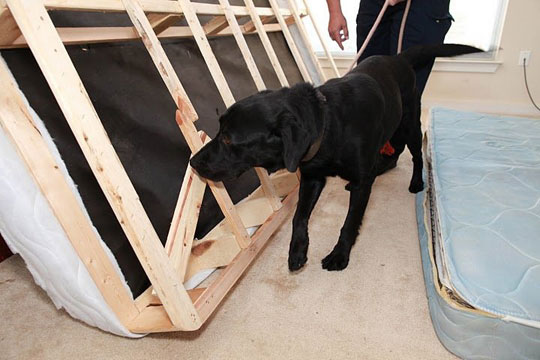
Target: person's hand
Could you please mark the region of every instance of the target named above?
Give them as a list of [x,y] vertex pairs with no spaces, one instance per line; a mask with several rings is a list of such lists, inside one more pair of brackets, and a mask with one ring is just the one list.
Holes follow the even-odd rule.
[[403,0],[389,0],[389,5],[392,6],[393,6],[399,3],[405,1]]
[[328,31],[331,39],[335,41],[343,51],[344,49],[342,42],[346,41],[349,37],[347,23],[345,18],[341,12],[336,13],[330,13],[329,23],[328,27]]

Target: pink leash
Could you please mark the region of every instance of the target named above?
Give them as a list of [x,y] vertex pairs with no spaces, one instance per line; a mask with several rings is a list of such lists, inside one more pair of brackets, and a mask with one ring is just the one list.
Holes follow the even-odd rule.
[[[356,55],[353,62],[352,62],[347,71],[346,74],[350,72],[354,67],[362,54],[365,50],[368,44],[380,23],[384,14],[389,6],[390,0],[386,0],[376,20],[367,36],[360,49]],[[407,0],[406,6],[404,12],[401,23],[399,36],[398,41],[397,53],[400,53],[402,48],[402,44],[405,25],[408,14],[410,8],[411,0]]]

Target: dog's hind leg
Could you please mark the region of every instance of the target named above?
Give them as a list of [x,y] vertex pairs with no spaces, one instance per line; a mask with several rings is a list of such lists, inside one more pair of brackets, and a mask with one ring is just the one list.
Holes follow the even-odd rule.
[[394,153],[392,155],[380,154],[378,155],[376,171],[377,176],[382,174],[396,167],[399,157],[404,150],[407,143],[408,135],[408,124],[407,126],[408,116],[407,111],[405,108],[404,111],[401,122],[398,128],[394,133],[392,137],[389,142],[393,149],[394,149]]
[[413,166],[413,172],[409,188],[410,193],[416,193],[422,191],[424,187],[422,176],[423,163],[422,152],[422,136],[420,116],[421,107],[420,102],[420,96],[415,93],[414,108],[413,106],[412,116],[408,133],[409,134],[407,142],[407,146],[412,156]]
[[331,253],[322,260],[322,267],[330,271],[335,270],[342,270],[346,268],[348,264],[351,250],[357,238],[370,195],[372,186],[374,180],[374,176],[370,176],[358,183],[349,183],[346,188],[350,191],[350,198],[349,207],[346,219],[341,231],[339,239]]
[[312,177],[302,174],[300,183],[299,198],[293,221],[293,228],[292,237],[289,250],[288,266],[290,271],[294,271],[300,269],[307,261],[307,252],[309,243],[308,228],[308,224],[311,213],[326,183],[326,177]]

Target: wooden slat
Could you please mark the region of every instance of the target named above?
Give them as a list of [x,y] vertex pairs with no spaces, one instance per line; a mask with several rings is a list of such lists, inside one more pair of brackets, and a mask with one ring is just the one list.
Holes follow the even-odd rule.
[[[62,41],[66,45],[100,43],[136,40],[140,38],[136,30],[131,27],[88,27],[72,28],[67,27],[56,29]],[[188,26],[174,26],[165,30],[157,36],[159,38],[192,38],[193,34]],[[26,41],[22,35],[11,42],[0,42],[0,49],[18,48],[27,46]],[[280,24],[268,24],[264,26],[265,32],[281,32]],[[212,36],[228,36],[232,35],[232,31],[228,28]]]
[[333,57],[331,53],[328,48],[326,40],[327,37],[323,37],[320,29],[314,18],[307,0],[303,0],[304,5],[306,9],[307,14],[311,21],[323,48],[327,57],[330,62],[336,78],[341,76],[336,65]]
[[[245,33],[250,33],[256,31],[256,27],[253,21],[254,20],[250,20],[247,22],[242,26]],[[267,24],[272,22],[276,20],[275,16],[262,16],[260,17],[262,25],[263,24]]]
[[282,67],[279,61],[268,36],[266,32],[263,24],[260,18],[260,13],[258,13],[256,8],[252,0],[244,0],[244,2],[254,25],[269,59],[271,64],[275,71],[281,86],[289,86],[289,84]]
[[304,43],[307,47],[308,52],[311,59],[317,71],[322,82],[326,82],[326,76],[311,44],[310,40],[303,22],[301,18],[298,10],[296,6],[296,0],[288,0],[289,6],[298,29],[301,37],[302,37]]
[[261,183],[261,186],[270,205],[275,212],[280,209],[282,205],[280,200],[274,187],[270,180],[268,172],[264,168],[256,167],[255,170],[258,176]]
[[186,19],[205,61],[217,88],[223,100],[228,107],[235,102],[233,95],[221,70],[209,43],[203,28],[202,27],[196,13],[190,0],[177,0],[183,11]]
[[[234,243],[234,239],[231,228],[226,221],[222,221],[201,240],[194,242],[185,279],[189,279],[198,272],[205,269],[220,267],[228,265],[241,249]],[[258,192],[254,192],[235,207],[246,228],[259,226],[265,222],[274,211],[263,196]],[[259,198],[254,196],[259,194]]]
[[18,25],[26,39],[40,67],[94,174],[144,269],[175,326],[187,330],[197,328],[202,324],[183,286],[179,282],[162,245],[115,151],[80,79],[65,49],[43,4],[33,0],[8,0],[7,3]]
[[[214,267],[228,265],[241,250],[232,236],[232,231],[226,220],[224,220],[215,227],[201,240],[195,242],[195,246],[202,245],[197,256],[198,260],[194,264],[190,261],[190,266],[187,271],[185,278],[188,279],[199,270]],[[246,226],[255,226],[264,223],[272,213],[268,203],[263,201],[264,193],[259,186],[254,192],[240,202],[237,206],[238,212]],[[298,184],[296,176],[286,171],[278,172],[271,175],[271,179],[279,195],[284,197],[295,189]],[[158,303],[158,298],[153,292],[152,286],[145,291],[134,301],[137,307],[141,312],[151,303]],[[203,245],[207,241],[211,241],[215,239],[211,246]],[[221,252],[214,255],[210,252]]]
[[174,100],[183,97],[185,105],[183,109],[185,117],[194,122],[197,118],[197,114],[175,71],[167,57],[165,52],[153,30],[151,25],[141,8],[138,0],[123,0],[127,12],[131,20],[145,45],[163,80]]
[[[177,103],[179,109],[176,113],[176,119],[182,133],[192,152],[195,153],[203,146],[203,142],[197,132],[193,122],[197,118],[186,94],[176,92],[173,90],[183,88],[176,74],[159,41],[153,32],[150,25],[137,0],[124,0],[126,3],[126,9],[142,39],[154,62],[158,71],[162,77],[173,97],[178,96],[174,99]],[[241,247],[247,247],[250,241],[250,238],[234,208],[234,205],[222,183],[216,183],[207,181],[221,209],[233,228],[237,236],[237,240]],[[196,15],[186,6],[188,10],[186,14],[186,19],[190,22],[196,21],[199,26],[197,28],[197,33],[206,39]]]
[[[121,0],[94,0],[90,1],[86,0],[44,0],[43,2],[48,9],[82,11],[87,11],[124,12],[125,8]],[[156,13],[183,14],[182,8],[176,1],[154,0],[141,0],[141,6],[145,12]],[[223,15],[224,13],[218,4],[212,4],[193,2],[193,10],[200,15]],[[236,16],[246,16],[250,14],[245,7],[241,6],[231,6]],[[256,12],[259,16],[269,16],[273,15],[272,9],[267,7],[257,7]],[[290,11],[286,9],[282,9],[282,13],[285,17],[291,15]]]
[[82,209],[72,189],[64,177],[59,165],[54,158],[41,134],[34,123],[27,107],[10,75],[6,64],[0,60],[0,83],[2,87],[0,94],[0,124],[15,146],[65,232],[67,236],[105,300],[125,327],[131,319],[138,315],[138,311],[134,304],[130,292],[124,285],[97,237],[92,225]]
[[185,275],[185,279],[188,280],[202,270],[221,267],[229,265],[234,258],[241,250],[236,241],[234,235],[230,234],[216,239],[210,239],[203,241],[199,241],[192,249],[187,269]]
[[[230,4],[228,0],[219,0],[219,2],[224,11],[226,20],[230,27],[233,35],[240,50],[248,69],[255,84],[257,88],[257,90],[261,91],[266,89],[264,82],[253,57],[250,51],[247,43],[244,37],[241,29],[233,12]],[[227,104],[228,107],[233,104]]]
[[[218,183],[206,180],[219,206],[232,229],[241,248],[244,248],[248,246],[250,242],[250,238],[246,231],[246,229],[239,216],[226,190],[221,182]],[[195,153],[203,146],[203,144],[200,138],[197,134],[193,122],[183,120],[181,109],[183,107],[181,98],[178,99],[179,109],[176,113],[176,121],[183,135],[191,149]]]
[[[276,229],[292,211],[297,200],[298,194],[298,184],[294,189],[285,199],[283,203],[283,207],[278,211],[273,213],[271,217],[262,225],[254,236],[253,241],[248,248],[242,250],[235,258],[229,266],[220,273],[218,278],[195,300],[195,305],[203,319],[207,320],[234,284],[251,263],[255,259]],[[157,332],[174,331],[178,330],[170,321],[162,306],[148,306],[142,311],[138,317],[131,322],[129,327],[130,331],[138,333]]]
[[14,42],[18,38],[22,35],[15,21],[12,16],[10,11],[6,8],[0,8],[0,44],[10,44]]
[[[260,187],[259,188],[236,205],[237,212],[245,225],[248,228],[261,225],[272,214],[273,210],[265,199],[264,197],[264,193]],[[232,234],[232,229],[226,221],[221,221],[218,225],[213,228],[204,238],[195,242],[196,245],[203,241],[210,239],[214,239],[226,236]]]
[[227,20],[225,16],[215,16],[208,22],[203,26],[205,33],[209,36],[217,34],[228,27],[229,25]]
[[[192,7],[190,0],[176,0],[180,3],[193,34],[214,81],[226,106],[228,107],[234,104],[235,100],[207,39],[199,20]],[[276,209],[280,207],[280,205],[268,179],[268,173],[263,169],[255,169],[263,185],[268,196],[269,200]],[[242,36],[239,28],[230,6],[223,6],[228,3],[222,3],[222,8],[228,17],[229,25],[232,26],[237,25],[232,29],[237,39]],[[244,54],[249,53],[245,39],[240,50],[244,49]],[[247,243],[240,239],[238,239],[240,247],[247,247]],[[228,212],[234,212],[234,208],[229,208]],[[222,193],[217,193],[216,199],[222,195]],[[251,58],[253,66],[256,68],[253,58]]]
[[226,269],[221,272],[219,276],[196,301],[195,305],[202,319],[206,320],[217,307],[227,293],[261,250],[278,227],[285,219],[289,215],[297,201],[298,191],[298,186],[283,200],[283,207],[278,211],[273,213],[254,235],[251,245],[246,249],[242,250],[239,254]]
[[[225,16],[228,22],[238,46],[241,52],[245,62],[258,90],[261,91],[267,89],[253,57],[246,42],[241,29],[231,8],[231,6],[228,0],[219,0],[220,4],[225,12]],[[255,168],[256,172],[261,182],[262,187],[273,209],[278,210],[281,206],[281,201],[277,196],[266,170],[262,168]],[[225,104],[229,106],[233,104]]]
[[269,0],[269,2],[280,25],[281,25],[282,31],[290,50],[303,78],[307,82],[312,82],[312,80],[308,70],[292,36],[288,28],[287,23],[284,18],[280,8],[276,0]]
[[[192,247],[194,236],[206,186],[206,182],[196,174],[192,167],[188,164],[183,181],[179,197],[172,220],[166,244],[166,250],[172,263],[178,274],[180,282],[183,283]],[[201,138],[204,144],[210,140],[203,132]]]
[[158,35],[182,19],[182,15],[170,14],[148,14],[147,17],[153,29],[155,34]]
[[[162,305],[161,301],[154,291],[152,286],[148,287],[143,293],[139,295],[135,301],[135,304],[139,310],[139,312],[143,312],[148,305]],[[186,290],[192,302],[196,301],[196,300],[207,288],[194,288],[196,289]]]

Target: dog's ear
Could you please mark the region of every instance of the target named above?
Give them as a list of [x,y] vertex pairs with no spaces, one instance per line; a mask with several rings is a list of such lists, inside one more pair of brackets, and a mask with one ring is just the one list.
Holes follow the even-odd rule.
[[302,120],[286,109],[279,116],[279,125],[283,147],[282,155],[285,166],[289,172],[296,172],[302,158],[307,151],[311,143],[312,134],[310,134],[309,128],[302,121]]

